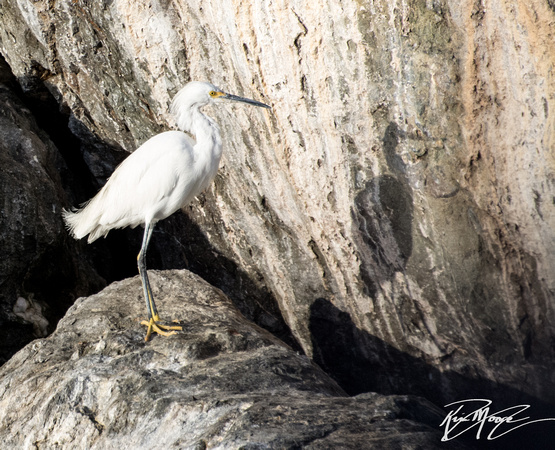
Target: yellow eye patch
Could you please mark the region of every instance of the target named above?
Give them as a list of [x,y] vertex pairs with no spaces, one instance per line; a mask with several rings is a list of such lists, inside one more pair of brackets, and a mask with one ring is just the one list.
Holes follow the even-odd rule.
[[209,94],[212,98],[217,98],[225,95],[225,93],[217,91],[210,91]]

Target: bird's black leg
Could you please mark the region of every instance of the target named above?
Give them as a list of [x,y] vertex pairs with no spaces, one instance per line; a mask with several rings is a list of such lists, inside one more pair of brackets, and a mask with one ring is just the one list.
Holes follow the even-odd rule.
[[145,225],[145,227],[141,249],[137,257],[138,265],[138,270],[141,277],[144,295],[149,316],[149,320],[158,315],[148,277],[146,265],[146,254],[149,243],[154,227],[151,223]]
[[146,254],[149,242],[155,225],[151,223],[146,223],[141,249],[137,257],[139,274],[140,274],[146,303],[149,316],[149,320],[140,322],[148,327],[145,341],[148,341],[152,332],[167,336],[175,334],[175,331],[169,331],[172,330],[180,330],[183,328],[179,326],[166,326],[159,323],[160,320],[154,300],[148,277],[146,265]]

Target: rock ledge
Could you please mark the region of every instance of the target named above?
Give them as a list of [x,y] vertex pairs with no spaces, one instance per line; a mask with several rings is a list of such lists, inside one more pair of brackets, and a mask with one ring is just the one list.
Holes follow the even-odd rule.
[[307,358],[294,352],[275,337],[244,319],[223,293],[187,271],[150,271],[151,279],[162,317],[180,319],[185,331],[169,338],[155,337],[148,343],[143,342],[144,330],[137,321],[145,314],[138,277],[114,283],[96,295],[78,300],[50,337],[34,341],[18,353],[0,369],[0,440],[9,448],[331,448],[412,448],[440,448],[440,429],[442,411],[423,399],[409,396],[384,396],[372,393],[349,397],[325,374]]

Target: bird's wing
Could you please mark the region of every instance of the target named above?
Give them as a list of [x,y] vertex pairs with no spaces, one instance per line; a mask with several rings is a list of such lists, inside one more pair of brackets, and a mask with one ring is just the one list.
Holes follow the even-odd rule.
[[134,227],[156,217],[159,210],[168,207],[168,198],[175,189],[179,181],[179,174],[183,172],[183,167],[193,167],[192,139],[183,132],[174,131],[158,134],[146,142],[120,164],[101,191],[92,199],[82,212],[88,209],[91,217],[89,222],[96,222],[95,234],[99,236],[105,235],[111,228],[120,228],[128,226]]

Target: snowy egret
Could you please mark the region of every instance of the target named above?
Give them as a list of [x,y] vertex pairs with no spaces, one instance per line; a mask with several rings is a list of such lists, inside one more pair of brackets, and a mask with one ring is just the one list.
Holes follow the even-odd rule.
[[[265,108],[271,108],[263,103],[226,93],[208,82],[190,82],[177,93],[171,104],[171,110],[181,131],[168,131],[154,136],[138,148],[119,165],[98,194],[77,210],[63,212],[63,217],[70,232],[77,240],[87,235],[89,244],[102,236],[106,236],[111,229],[144,225],[143,241],[137,260],[149,316],[149,320],[140,323],[147,326],[146,342],[153,332],[166,336],[173,334],[182,327],[163,325],[160,321],[147,275],[146,262],[146,252],[155,224],[183,207],[208,186],[216,175],[222,152],[222,143],[218,126],[213,119],[203,114],[200,109],[208,104],[228,101],[241,102]],[[183,132],[189,132],[194,138]]]

